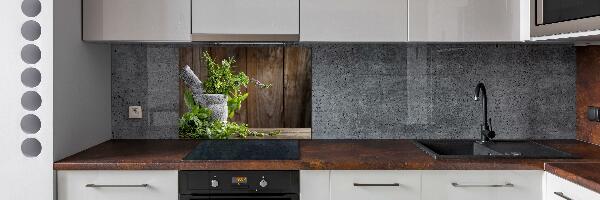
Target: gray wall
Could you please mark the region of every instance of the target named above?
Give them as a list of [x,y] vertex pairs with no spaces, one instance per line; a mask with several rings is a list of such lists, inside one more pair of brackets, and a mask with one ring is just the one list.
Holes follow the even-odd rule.
[[[488,90],[490,113],[498,138],[575,138],[575,49],[568,45],[496,44],[307,44],[312,48],[313,92],[313,138],[350,138],[354,139],[375,138],[477,138],[482,116],[480,103],[472,100],[475,86],[480,81],[485,83]],[[114,45],[113,49],[112,76],[113,138],[177,138],[178,83],[176,70],[178,55],[176,46],[134,45]],[[144,120],[127,120],[127,105],[144,105]]]
[[[53,130],[53,155],[55,161],[76,153],[107,140],[111,139],[111,71],[110,46],[106,44],[98,44],[86,43],[81,40],[81,0],[54,0],[53,29],[46,30],[53,30],[53,73]],[[42,84],[47,80],[42,73]]]
[[[178,64],[178,50],[175,46],[163,45],[112,45],[112,131],[114,139],[154,139],[177,138],[177,128],[179,99]],[[143,119],[128,119],[128,106],[142,105]]]
[[575,51],[573,47],[558,45],[467,44],[463,45],[442,44],[390,45],[362,45],[317,45],[313,49],[313,138],[477,138],[482,118],[481,103],[473,101],[474,89],[477,82],[483,82],[487,85],[490,113],[498,138],[575,138]]

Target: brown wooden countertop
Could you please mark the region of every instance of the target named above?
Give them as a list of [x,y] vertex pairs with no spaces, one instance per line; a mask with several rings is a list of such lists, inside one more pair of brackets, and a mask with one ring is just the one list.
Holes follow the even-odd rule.
[[509,170],[544,169],[544,163],[553,162],[600,162],[600,147],[576,140],[544,140],[539,142],[561,150],[569,152],[582,159],[553,159],[549,160],[531,159],[469,159],[435,160],[418,148],[409,140],[300,140],[300,160],[286,161],[259,161],[255,160],[233,161],[183,161],[182,158],[194,148],[201,141],[193,140],[110,140],[57,162],[53,165],[55,170],[299,170],[303,169],[322,170],[390,170],[398,169],[415,170],[431,169],[436,170]]
[[590,163],[576,163],[570,162],[568,163],[547,163],[545,166],[545,170],[551,173],[570,181],[594,191],[600,193],[600,162]]

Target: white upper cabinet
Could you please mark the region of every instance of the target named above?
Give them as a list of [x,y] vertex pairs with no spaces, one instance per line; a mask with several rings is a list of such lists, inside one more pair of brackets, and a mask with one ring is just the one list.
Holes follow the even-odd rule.
[[402,42],[407,41],[408,4],[408,0],[301,0],[300,5],[300,41],[350,42]]
[[524,41],[530,39],[530,0],[410,0],[409,5],[409,41],[442,42],[467,42]]
[[83,40],[88,41],[190,41],[191,23],[191,15],[190,0],[83,0],[82,12],[83,16]]
[[192,40],[197,41],[298,41],[299,29],[299,0],[192,0]]
[[214,41],[295,41],[318,42],[508,42],[530,40],[531,9],[530,0],[83,0],[83,39],[87,41]]

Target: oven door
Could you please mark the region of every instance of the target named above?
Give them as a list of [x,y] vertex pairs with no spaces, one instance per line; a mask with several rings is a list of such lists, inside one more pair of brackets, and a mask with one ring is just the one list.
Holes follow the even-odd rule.
[[534,0],[532,7],[532,32],[532,36],[545,36],[587,31],[600,29],[600,0]]
[[207,200],[211,199],[220,200],[299,200],[299,198],[297,194],[284,194],[280,195],[216,195],[210,196],[188,195],[180,195],[180,200]]

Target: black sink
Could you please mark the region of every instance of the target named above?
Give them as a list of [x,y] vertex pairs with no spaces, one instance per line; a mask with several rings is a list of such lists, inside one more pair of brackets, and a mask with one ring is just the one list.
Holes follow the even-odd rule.
[[479,143],[474,140],[414,140],[414,142],[417,146],[436,159],[475,159],[479,158],[483,159],[496,158],[518,158],[541,159],[565,159],[578,158],[571,154],[532,141],[516,140],[497,140],[485,143]]

